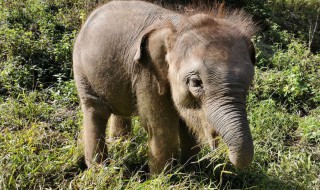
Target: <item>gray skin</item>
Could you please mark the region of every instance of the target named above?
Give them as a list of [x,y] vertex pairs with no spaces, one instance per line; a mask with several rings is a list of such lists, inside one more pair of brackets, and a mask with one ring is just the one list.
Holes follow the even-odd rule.
[[112,138],[130,134],[131,127],[130,116],[139,115],[141,120],[141,125],[148,131],[149,159],[150,173],[160,173],[172,158],[176,158],[179,146],[181,151],[180,162],[185,162],[199,152],[198,142],[208,142],[214,148],[216,132],[220,135],[229,148],[229,159],[237,168],[244,168],[251,163],[253,156],[253,143],[246,115],[246,95],[254,74],[254,51],[249,35],[245,35],[240,24],[238,28],[228,20],[216,18],[203,14],[188,16],[176,13],[149,3],[136,1],[125,2],[115,1],[102,6],[94,11],[83,26],[76,40],[73,55],[73,66],[76,84],[79,95],[84,116],[84,139],[86,164],[90,167],[93,162],[101,163],[107,158],[106,135],[106,127],[109,119],[110,134]]

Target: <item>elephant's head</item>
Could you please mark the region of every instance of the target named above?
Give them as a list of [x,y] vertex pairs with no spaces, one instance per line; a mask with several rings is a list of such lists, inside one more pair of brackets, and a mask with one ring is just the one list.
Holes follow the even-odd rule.
[[[246,18],[239,19],[234,22],[224,19],[214,18],[210,16],[202,14],[198,14],[188,18],[185,25],[177,27],[169,26],[153,30],[145,35],[144,43],[145,49],[137,52],[136,59],[146,59],[153,63],[153,69],[156,71],[159,84],[159,93],[171,89],[172,99],[181,117],[185,120],[187,124],[198,136],[202,141],[206,141],[207,134],[216,131],[227,145],[229,149],[229,158],[234,165],[239,168],[243,168],[247,166],[252,162],[254,151],[252,138],[247,118],[246,109],[246,98],[249,87],[253,79],[254,73],[255,54],[253,45],[250,39],[254,31],[254,24]],[[141,51],[147,51],[147,56],[141,56]],[[240,15],[234,15],[235,19],[242,16]]]

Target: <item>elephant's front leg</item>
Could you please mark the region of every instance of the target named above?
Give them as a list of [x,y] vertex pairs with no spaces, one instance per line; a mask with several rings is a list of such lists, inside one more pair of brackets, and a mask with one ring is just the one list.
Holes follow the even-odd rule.
[[196,156],[200,151],[200,147],[196,139],[196,138],[188,128],[185,122],[181,119],[180,118],[179,125],[179,130],[180,148],[181,150],[180,161],[182,164],[189,163],[195,160]]
[[[148,140],[149,150],[150,148],[149,163],[150,171],[152,174],[156,174],[161,173],[164,169],[168,169],[167,170],[171,168],[170,164],[172,164],[172,163],[176,157],[178,149],[178,131],[177,126],[175,126],[169,123],[162,123],[161,125],[157,125],[149,126],[149,130],[148,134],[149,134]],[[175,123],[175,121],[172,122]]]
[[178,145],[179,117],[175,109],[171,99],[170,94],[159,95],[156,89],[153,94],[151,89],[147,90],[143,89],[138,91],[137,100],[137,104],[142,125],[148,132],[149,158],[149,166],[151,174],[156,174],[161,173],[167,164],[171,163],[173,159],[177,154],[178,149]]

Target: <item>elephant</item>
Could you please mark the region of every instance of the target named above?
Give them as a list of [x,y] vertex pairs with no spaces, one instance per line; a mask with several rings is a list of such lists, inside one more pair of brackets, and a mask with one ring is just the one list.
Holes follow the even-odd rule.
[[131,133],[131,116],[140,116],[142,126],[148,133],[149,161],[150,174],[160,174],[169,162],[180,157],[180,162],[186,162],[200,151],[199,144],[208,143],[214,148],[215,138],[218,134],[227,146],[230,161],[236,168],[245,168],[252,162],[254,153],[253,141],[247,118],[246,105],[246,99],[254,74],[255,50],[251,38],[255,34],[257,26],[247,14],[242,11],[228,11],[220,9],[217,14],[204,11],[196,11],[189,14],[167,9],[151,3],[140,1],[113,1],[99,7],[90,14],[77,36],[73,51],[73,72],[83,114],[83,135],[85,162],[87,166],[91,167],[93,163],[103,164],[108,155],[106,130],[108,125],[111,138],[126,136]]

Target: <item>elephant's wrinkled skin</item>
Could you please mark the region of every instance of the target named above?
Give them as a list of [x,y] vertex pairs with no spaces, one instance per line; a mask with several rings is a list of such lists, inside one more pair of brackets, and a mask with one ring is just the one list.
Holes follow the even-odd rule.
[[77,88],[79,94],[84,115],[84,138],[86,163],[90,167],[93,161],[100,163],[106,159],[107,152],[105,132],[108,118],[111,138],[130,134],[130,116],[139,115],[143,126],[148,131],[148,141],[150,152],[149,166],[152,174],[161,172],[170,159],[176,156],[179,145],[181,150],[180,158],[183,163],[198,152],[199,148],[193,134],[197,136],[200,142],[208,142],[213,146],[215,131],[220,135],[229,148],[229,158],[236,167],[241,168],[248,166],[251,162],[253,157],[253,142],[248,124],[246,113],[246,95],[254,74],[254,49],[250,39],[254,32],[254,25],[249,17],[244,16],[241,12],[227,14],[221,18],[200,13],[190,16],[179,14],[146,2],[132,1],[127,2],[115,1],[102,6],[94,11],[83,26],[76,40],[73,55],[73,66]]

